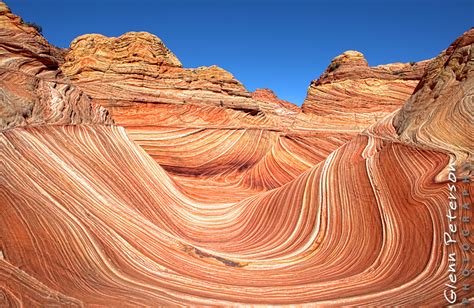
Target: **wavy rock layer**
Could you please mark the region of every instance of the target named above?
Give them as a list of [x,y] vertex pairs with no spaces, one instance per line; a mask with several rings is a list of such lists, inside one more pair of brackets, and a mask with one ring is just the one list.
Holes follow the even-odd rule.
[[313,81],[308,89],[308,93],[302,108],[303,112],[313,119],[313,121],[335,128],[340,127],[357,128],[362,129],[378,121],[388,114],[400,108],[410,96],[423,74],[428,61],[407,64],[399,63],[370,67],[362,53],[355,51],[348,51],[334,59],[319,79]]
[[[461,245],[443,246],[442,235],[447,228],[446,212],[448,200],[446,183],[434,181],[453,157],[469,157],[469,116],[453,126],[453,109],[470,110],[467,102],[472,92],[472,29],[433,62],[406,107],[357,134],[356,122],[331,131],[332,123],[314,124],[311,117],[277,99],[267,91],[249,94],[231,75],[218,68],[183,69],[175,56],[156,37],[143,33],[128,34],[116,39],[93,35],[77,38],[63,65],[60,55],[45,50],[43,55],[31,55],[32,46],[46,46],[33,30],[26,28],[2,4],[1,55],[3,110],[15,111],[1,117],[4,130],[0,131],[0,306],[90,306],[223,305],[332,305],[341,306],[444,305],[443,291],[448,280],[448,254],[456,252],[459,260],[472,255],[472,250],[461,250]],[[472,203],[473,185],[459,182],[458,191],[468,190],[471,195],[459,197],[459,204]],[[435,132],[440,119],[445,119],[455,133],[448,139],[446,129]],[[61,68],[92,97],[92,101],[62,75]],[[111,119],[94,102],[107,107],[121,127],[110,125]],[[13,47],[5,38],[7,32],[25,41]],[[474,245],[473,239],[455,234],[460,244]],[[348,54],[349,62],[365,63],[358,54]],[[458,215],[473,218],[470,212],[460,207]],[[469,280],[458,274],[458,286]],[[32,106],[30,113],[23,114],[24,106]],[[474,300],[472,289],[464,294]]]
[[[474,142],[472,125],[474,121],[474,27],[457,40],[445,51],[431,62],[424,77],[416,88],[415,93],[397,114],[394,119],[394,124],[401,139],[405,142],[414,143],[432,148],[442,149],[455,154],[457,170],[461,171],[462,164],[473,164]],[[446,179],[446,171],[439,177]],[[459,175],[467,175],[465,171]]]
[[[305,125],[306,131],[294,125],[302,113],[297,106],[279,99],[270,90],[258,90],[251,94],[228,72],[215,66],[192,69],[183,68],[177,59],[157,37],[147,33],[128,33],[116,38],[109,38],[99,35],[84,35],[73,41],[61,69],[73,82],[91,96],[94,102],[108,109],[118,125],[124,126],[132,139],[143,148],[178,181],[185,191],[193,197],[208,201],[213,195],[212,191],[216,186],[230,194],[226,199],[234,201],[255,193],[275,188],[284,184],[323,159],[331,152],[354,136],[356,131],[333,132],[331,137],[313,124]],[[267,174],[268,167],[275,171],[275,175]]]
[[[305,151],[316,142],[309,141],[308,134],[303,134],[298,142],[288,141],[295,119],[300,113],[300,109],[291,103],[280,100],[269,90],[259,90],[251,94],[229,72],[214,66],[195,69],[182,68],[178,60],[163,44],[159,39],[149,33],[127,33],[115,39],[97,35],[84,35],[73,41],[61,69],[73,82],[91,96],[94,102],[108,109],[117,124],[125,127],[131,138],[141,146],[161,165],[187,187],[199,185],[206,190],[213,189],[210,181],[222,189],[228,188],[230,200],[236,197],[230,192],[241,186],[245,196],[255,192],[274,188],[290,180],[325,157],[330,152],[348,140],[355,133],[342,132],[324,144],[330,147],[317,149],[314,155],[303,159],[297,156],[294,163],[285,162],[276,151],[288,156]],[[268,164],[277,164],[277,168],[282,175],[276,179],[262,178],[249,182],[244,178],[253,178]],[[201,193],[190,193],[196,196],[208,196],[213,194]],[[281,143],[289,143],[296,148],[287,148]],[[248,142],[255,138],[262,143]],[[316,136],[320,132],[310,132]]]
[[[442,304],[448,250],[440,240],[444,219],[445,185],[433,183],[432,179],[447,163],[448,157],[442,154],[361,135],[332,154],[322,163],[281,187],[238,202],[207,204],[186,197],[160,166],[129,140],[123,129],[112,127],[65,127],[19,128],[2,133],[1,140],[5,174],[0,183],[0,194],[4,208],[2,215],[1,272],[13,276],[4,287],[8,300],[30,304],[56,300],[64,305],[85,304],[119,305],[180,304],[314,304],[361,305]],[[459,256],[467,256],[465,252],[457,251]],[[390,181],[395,175],[397,182]]]

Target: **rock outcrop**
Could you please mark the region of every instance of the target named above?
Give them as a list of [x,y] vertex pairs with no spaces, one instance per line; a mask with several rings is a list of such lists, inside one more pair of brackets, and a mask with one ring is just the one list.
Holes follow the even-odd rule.
[[216,66],[189,69],[183,68],[180,62],[156,36],[145,32],[130,32],[116,38],[111,38],[96,34],[80,36],[72,42],[61,69],[75,84],[79,86],[94,99],[108,106],[138,103],[195,104],[211,106],[218,106],[259,111],[259,106],[251,98],[251,94],[228,72]]
[[114,111],[118,109],[126,110],[128,108],[134,109],[145,104],[191,105],[215,107],[220,107],[242,112],[254,116],[258,114],[267,117],[275,126],[279,119],[273,115],[294,111],[299,108],[290,103],[274,99],[257,101],[252,98],[252,94],[230,73],[216,66],[202,67],[195,69],[183,68],[179,60],[163,43],[160,39],[153,35],[145,32],[129,32],[117,38],[111,38],[96,34],[79,36],[72,42],[61,69],[71,80],[93,98],[93,100]]
[[279,105],[283,108],[280,112],[281,113],[288,113],[288,111],[292,111],[296,113],[302,112],[301,111],[301,109],[297,106],[287,101],[279,99],[274,92],[270,89],[264,88],[266,89],[257,89],[253,92],[251,94],[253,99],[259,101],[263,102],[272,103]]
[[[416,88],[414,94],[395,116],[393,123],[402,141],[437,149],[441,149],[454,154],[455,165],[459,175],[466,176],[469,172],[469,168],[464,168],[464,164],[473,165],[474,141],[473,127],[474,119],[474,28],[471,28],[448,48],[430,63],[425,74]],[[446,179],[447,170],[440,175],[439,180]]]
[[362,53],[355,51],[348,51],[334,58],[326,70],[318,79],[313,81],[308,89],[307,96],[302,106],[303,112],[319,124],[334,128],[341,127],[362,129],[378,121],[388,114],[400,108],[410,96],[423,74],[428,61],[424,61],[416,63],[396,63],[371,67],[368,64]]
[[65,78],[59,69],[62,59],[62,51],[51,45],[38,33],[36,29],[26,24],[17,16],[11,13],[4,3],[0,1],[0,89],[0,129],[29,125],[94,123],[109,124],[113,122],[107,110],[97,105],[93,104],[87,96]]

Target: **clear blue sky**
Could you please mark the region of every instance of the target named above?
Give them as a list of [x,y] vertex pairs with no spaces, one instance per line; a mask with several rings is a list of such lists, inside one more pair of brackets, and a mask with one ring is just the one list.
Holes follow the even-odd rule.
[[199,1],[81,0],[6,0],[7,5],[25,20],[38,23],[43,27],[43,34],[52,43],[60,47],[68,47],[70,42],[79,35],[89,33],[99,33],[109,36],[118,36],[129,31],[147,31],[159,36],[187,68],[215,64],[229,71],[251,91],[265,87],[273,89],[279,97],[300,105],[304,100],[309,83],[323,72],[332,58],[346,50],[353,49],[364,53],[370,65],[400,62],[418,61],[436,56],[461,34],[474,24],[474,0],[438,0],[338,1],[271,1],[267,0]]

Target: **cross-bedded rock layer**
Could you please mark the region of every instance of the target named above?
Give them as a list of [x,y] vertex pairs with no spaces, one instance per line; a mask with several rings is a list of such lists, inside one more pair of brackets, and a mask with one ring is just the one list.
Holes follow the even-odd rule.
[[[95,306],[212,305],[227,306],[243,304],[281,305],[443,305],[449,253],[456,252],[460,260],[473,254],[458,247],[443,245],[442,234],[445,230],[446,184],[435,180],[455,154],[467,161],[473,146],[466,131],[473,127],[464,113],[453,123],[460,110],[469,112],[472,89],[472,28],[430,64],[416,92],[401,111],[390,114],[359,134],[353,123],[333,132],[330,125],[310,121],[310,117],[265,91],[248,92],[228,74],[217,68],[197,70],[181,68],[179,61],[157,38],[145,33],[129,34],[116,39],[94,35],[78,38],[63,65],[60,52],[26,53],[37,44],[49,46],[33,29],[21,30],[22,24],[1,5],[5,25],[0,31],[0,39],[14,34],[13,41],[0,40],[0,69],[26,77],[2,79],[0,107],[21,106],[30,96],[35,117],[1,116],[5,129],[0,132],[0,306]],[[107,107],[119,126],[112,125],[104,109],[94,103]],[[448,138],[447,129],[437,129],[441,118],[454,133]],[[474,191],[469,184],[458,183],[458,190]],[[37,58],[45,57],[60,65],[46,65]],[[85,56],[87,43],[96,50]],[[456,238],[473,246],[472,238]],[[463,196],[459,203],[472,201],[470,196]],[[227,92],[221,88],[235,87],[238,92]],[[216,97],[227,100],[221,105],[214,102]],[[47,111],[56,110],[57,117],[49,117]],[[462,208],[458,215],[473,215]],[[170,100],[161,102],[164,91]],[[54,97],[61,97],[61,109]],[[459,276],[459,285],[467,280]],[[191,81],[180,80],[193,75]],[[183,87],[172,88],[182,81]],[[465,296],[474,299],[472,291]]]
[[[263,304],[401,305],[443,304],[444,274],[447,267],[445,256],[449,251],[439,238],[443,228],[446,185],[434,183],[432,178],[447,165],[447,155],[373,137],[359,136],[332,154],[320,164],[277,189],[235,202],[211,204],[185,196],[162,168],[128,139],[124,130],[116,127],[65,127],[19,128],[3,133],[1,138],[6,175],[1,184],[1,195],[4,208],[1,229],[3,258],[0,262],[1,271],[12,277],[2,284],[8,299],[28,305],[44,303],[48,300],[64,305],[102,304],[108,306],[197,304],[208,305]],[[458,257],[467,256],[465,252],[458,251]]]
[[[74,83],[92,97],[93,102],[104,106],[111,112],[116,124],[124,126],[131,138],[140,146],[185,187],[211,187],[208,192],[193,193],[207,199],[212,195],[212,186],[216,185],[229,192],[229,199],[236,199],[232,192],[237,187],[245,187],[244,196],[282,185],[321,160],[332,151],[355,135],[355,131],[332,132],[331,138],[327,140],[327,132],[310,123],[304,123],[305,131],[299,128],[297,118],[302,116],[300,108],[288,102],[278,99],[274,93],[268,90],[261,90],[251,93],[228,72],[215,66],[192,69],[182,67],[180,62],[163,44],[157,37],[147,33],[126,33],[118,38],[110,38],[99,35],[84,35],[72,42],[61,69]],[[280,176],[266,175],[264,163],[274,165]],[[287,163],[280,158],[285,155],[294,157],[295,162]],[[251,140],[259,141],[256,146]],[[307,151],[315,145],[316,149]]]

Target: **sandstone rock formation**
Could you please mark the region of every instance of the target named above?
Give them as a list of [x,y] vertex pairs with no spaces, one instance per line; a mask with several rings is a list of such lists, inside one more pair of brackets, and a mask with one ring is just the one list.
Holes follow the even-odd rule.
[[[159,39],[146,33],[130,33],[115,39],[92,34],[76,39],[65,60],[34,31],[15,24],[20,21],[2,5],[0,19],[6,26],[0,29],[0,70],[7,77],[0,82],[1,121],[0,145],[0,306],[12,307],[61,306],[165,306],[188,305],[211,306],[259,305],[356,306],[438,306],[447,304],[442,296],[447,280],[448,254],[456,252],[459,260],[472,256],[472,248],[468,251],[444,245],[442,235],[446,228],[446,184],[435,180],[454,156],[467,160],[472,151],[469,133],[473,83],[472,28],[431,63],[413,95],[402,109],[388,114],[396,104],[375,90],[369,98],[372,105],[378,94],[382,103],[376,109],[389,115],[362,131],[354,122],[332,130],[337,121],[318,124],[310,120],[325,117],[288,105],[266,90],[249,93],[233,76],[219,68],[185,69]],[[394,89],[388,72],[398,66],[417,76],[408,66],[396,64],[380,68],[357,68],[364,58],[350,53],[355,70],[381,80]],[[336,89],[345,80],[356,83],[355,76],[341,64],[341,76],[326,74]],[[459,182],[458,191],[469,190],[470,196],[459,196],[459,203],[472,202],[473,185]],[[455,238],[474,247],[472,237],[462,238],[459,232]],[[21,113],[26,104],[33,110],[29,116]],[[112,125],[104,105],[120,126]],[[46,45],[38,55],[27,50]],[[466,209],[459,209],[458,216],[471,215]],[[473,290],[462,294],[474,301]],[[458,286],[469,279],[458,275]],[[37,59],[48,58],[47,65]],[[6,40],[7,33],[15,39]]]
[[70,49],[61,68],[64,73],[96,100],[103,101],[109,106],[138,102],[181,104],[202,104],[212,106],[225,106],[258,111],[258,105],[250,99],[251,95],[231,74],[216,66],[188,69],[182,68],[180,61],[167,49],[160,39],[151,34],[143,32],[129,32],[117,38],[110,38],[96,34],[79,36],[71,44]]
[[62,58],[60,50],[50,45],[34,28],[24,24],[20,18],[12,14],[3,2],[0,2],[0,89],[0,129],[26,125],[61,124],[100,123],[109,124],[113,122],[107,110],[92,103],[88,97],[80,90],[70,84],[60,71],[59,67]]
[[39,128],[20,128],[4,132],[1,137],[2,157],[7,171],[0,184],[2,200],[1,247],[3,258],[0,263],[2,282],[4,297],[14,304],[35,305],[53,301],[62,305],[192,305],[281,304],[358,305],[443,304],[443,277],[447,264],[443,255],[448,252],[438,237],[443,230],[444,213],[440,209],[439,197],[444,195],[445,186],[433,183],[432,177],[448,163],[444,154],[385,141],[379,138],[360,136],[333,153],[322,163],[280,188],[237,202],[210,204],[194,201],[183,195],[164,170],[128,139],[124,130],[116,127],[51,126]]
[[[285,104],[272,100],[257,101],[252,99],[252,94],[245,89],[243,85],[228,72],[216,66],[193,69],[182,68],[181,63],[171,51],[155,36],[145,32],[129,32],[117,38],[109,38],[98,34],[80,36],[72,42],[61,69],[77,85],[92,97],[94,101],[110,109],[112,113],[139,112],[145,104],[188,105],[184,108],[193,105],[215,107],[225,107],[230,113],[234,110],[244,114],[241,115],[260,116],[266,124],[279,125],[278,117],[271,116],[278,112],[282,113],[294,111],[297,107],[289,103]],[[166,106],[168,108],[178,109],[180,107]],[[261,125],[262,120],[256,122]],[[156,113],[149,115],[155,117]]]
[[[467,170],[462,170],[463,164],[473,164],[474,142],[473,125],[474,119],[474,29],[471,29],[457,40],[453,44],[430,63],[424,76],[416,88],[414,94],[397,114],[394,119],[394,126],[403,141],[438,149],[442,149],[455,154],[456,164],[460,176],[467,175]],[[447,172],[443,172],[439,179],[446,178]]]
[[368,64],[362,53],[355,51],[348,51],[334,58],[326,70],[318,79],[313,81],[308,89],[308,93],[302,108],[303,112],[317,122],[334,128],[341,127],[362,129],[376,122],[385,116],[401,107],[410,96],[423,74],[428,61],[424,61],[416,63],[396,63],[371,67]]
[[275,103],[279,105],[283,108],[282,113],[286,111],[287,110],[293,111],[293,112],[297,113],[301,111],[301,109],[295,105],[287,101],[279,99],[276,95],[271,89],[265,89],[257,89],[253,92],[251,94],[253,99],[264,102],[271,103]]
[[[141,32],[131,32],[116,38],[110,38],[99,35],[83,35],[72,42],[61,69],[75,85],[82,89],[97,103],[108,109],[117,124],[125,127],[129,136],[170,173],[186,193],[207,200],[212,196],[213,183],[229,193],[229,199],[235,201],[236,196],[230,193],[237,187],[246,188],[239,198],[280,186],[323,159],[332,151],[350,139],[355,133],[333,132],[329,141],[327,132],[318,130],[314,124],[305,127],[310,130],[302,132],[292,127],[301,112],[297,106],[279,99],[269,90],[261,90],[251,93],[227,71],[215,66],[193,69],[183,68],[178,60],[156,36]],[[278,177],[263,172],[268,164],[274,165]],[[284,156],[294,157],[291,163],[283,160]],[[213,147],[204,151],[209,143],[214,143]],[[196,186],[203,188],[199,193],[195,192]],[[252,153],[248,157],[242,153]],[[203,191],[211,187],[209,192]]]

